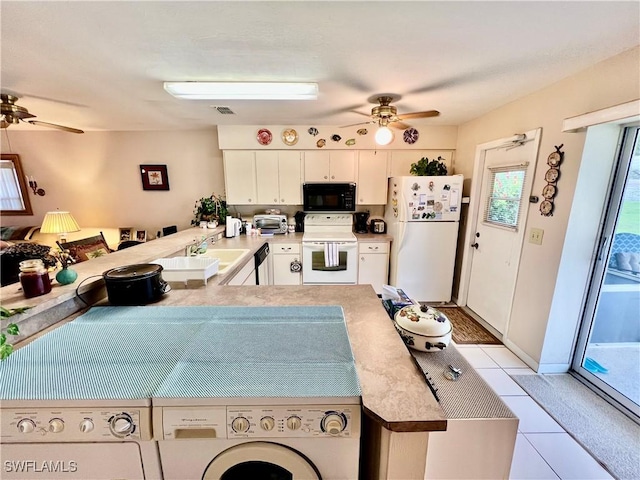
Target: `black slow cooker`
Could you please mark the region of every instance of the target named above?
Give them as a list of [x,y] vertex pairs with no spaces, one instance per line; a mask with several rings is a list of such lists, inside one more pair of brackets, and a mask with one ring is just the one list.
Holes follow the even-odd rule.
[[161,273],[163,266],[156,264],[136,264],[113,268],[103,273],[109,301],[112,305],[144,305],[157,301],[172,288],[162,278]]

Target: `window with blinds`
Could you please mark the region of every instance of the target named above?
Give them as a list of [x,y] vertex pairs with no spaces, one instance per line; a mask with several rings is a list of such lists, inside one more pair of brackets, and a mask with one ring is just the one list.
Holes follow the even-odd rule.
[[490,176],[489,181],[490,189],[485,210],[484,221],[485,223],[507,228],[517,230],[520,219],[520,209],[524,184],[526,178],[527,164],[489,168]]

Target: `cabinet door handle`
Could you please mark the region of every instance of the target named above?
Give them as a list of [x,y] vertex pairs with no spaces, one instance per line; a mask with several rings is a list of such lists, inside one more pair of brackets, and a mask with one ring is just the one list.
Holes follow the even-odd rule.
[[361,256],[361,261],[363,261],[364,263],[365,257],[363,256]]
[[277,198],[274,198],[274,203],[277,203]]
[[324,179],[328,179],[328,175],[327,177],[325,174]]
[[371,246],[367,247],[371,250],[378,250],[379,247],[378,246],[374,247]]
[[331,176],[332,179],[335,179],[335,176]]
[[281,200],[281,203],[284,203],[285,201],[285,200],[283,197]]

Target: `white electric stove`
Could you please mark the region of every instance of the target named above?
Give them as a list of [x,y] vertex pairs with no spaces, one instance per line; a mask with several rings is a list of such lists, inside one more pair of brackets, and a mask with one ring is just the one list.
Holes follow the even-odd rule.
[[353,232],[353,215],[348,213],[315,213],[305,215],[305,224],[302,242],[303,260],[303,284],[357,284],[357,240]]

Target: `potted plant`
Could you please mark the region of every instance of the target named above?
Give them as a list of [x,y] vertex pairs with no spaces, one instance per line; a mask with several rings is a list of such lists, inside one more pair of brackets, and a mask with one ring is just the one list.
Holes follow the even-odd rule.
[[411,164],[410,173],[411,175],[420,176],[447,176],[447,168],[443,158],[439,155],[438,159],[430,160],[426,157],[421,158],[418,162]]
[[[0,361],[5,360],[13,351],[13,346],[10,342],[9,344],[7,335],[16,336],[19,334],[19,328],[17,324],[11,322],[4,326],[0,330]],[[9,309],[0,306],[0,320],[3,321],[14,315],[22,313],[32,307],[21,307]]]
[[222,197],[212,193],[209,197],[203,197],[196,201],[193,213],[194,217],[190,224],[198,227],[201,221],[216,221],[220,224],[224,224],[228,214],[227,203]]

